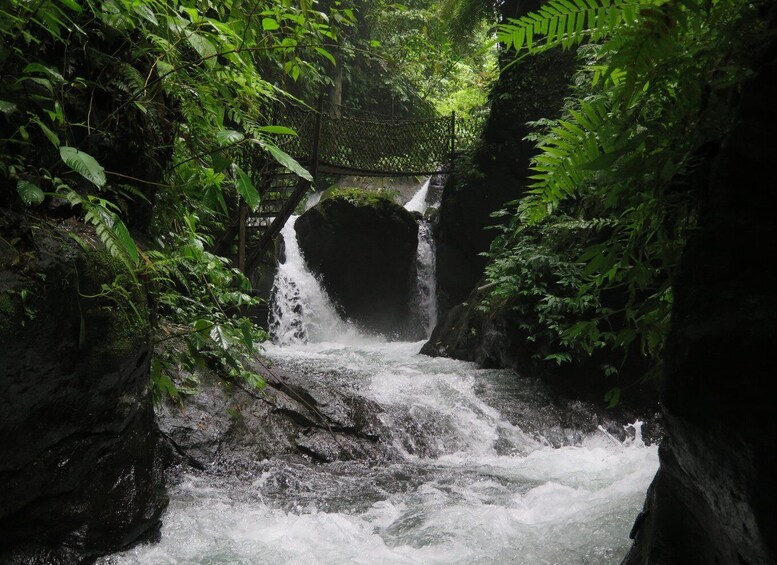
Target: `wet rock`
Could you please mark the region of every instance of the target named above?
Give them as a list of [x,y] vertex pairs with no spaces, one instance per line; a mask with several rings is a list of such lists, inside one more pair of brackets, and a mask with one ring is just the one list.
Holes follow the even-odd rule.
[[385,198],[370,198],[363,202],[343,197],[332,197],[313,207],[298,219],[295,226],[299,243],[309,268],[321,277],[324,288],[344,317],[353,321],[367,332],[381,334],[394,338],[408,336],[412,331],[410,306],[415,286],[415,262],[417,242],[417,224],[413,215]]
[[157,408],[157,417],[161,431],[178,454],[181,462],[194,468],[234,473],[234,468],[248,468],[255,462],[275,457],[302,461],[309,458],[319,462],[356,459],[381,460],[392,457],[391,450],[380,442],[381,438],[388,439],[388,432],[378,418],[381,409],[369,400],[317,385],[304,376],[279,369],[256,366],[256,370],[266,376],[268,384],[262,391],[249,389],[237,382],[220,378],[213,371],[201,370],[199,374],[200,393],[176,402],[168,399]]
[[[66,228],[40,224],[28,234],[29,247],[21,243],[16,251],[25,259],[0,271],[0,431],[0,549],[1,563],[45,563],[49,565],[78,563],[127,546],[156,532],[161,512],[167,504],[162,475],[162,463],[149,389],[149,330],[145,293],[107,253],[95,249],[85,252],[65,234]],[[6,215],[0,222],[3,233],[13,233],[10,222],[24,230],[16,220]],[[80,239],[87,241],[94,235],[84,228]],[[124,291],[131,297],[133,305],[123,298]]]
[[[712,165],[706,207],[700,230],[687,244],[674,284],[675,294],[672,323],[667,342],[662,394],[668,437],[660,449],[660,468],[648,492],[644,513],[634,529],[635,543],[624,564],[777,564],[777,486],[773,477],[777,462],[777,419],[773,418],[777,397],[773,383],[775,366],[769,354],[777,343],[777,270],[764,267],[777,262],[777,233],[774,228],[775,192],[765,187],[773,186],[773,135],[777,124],[775,64],[771,63],[744,89],[738,122]],[[770,62],[776,49],[772,43]]]
[[[576,57],[568,52],[551,51],[522,61],[520,65],[513,64],[502,72],[491,93],[490,113],[480,140],[470,157],[459,159],[444,188],[435,235],[437,243],[437,270],[440,310],[444,311],[465,300],[483,274],[487,259],[480,255],[488,249],[497,232],[486,228],[499,222],[490,216],[510,201],[520,198],[527,183],[530,159],[536,152],[534,143],[524,138],[532,131],[526,122],[557,115],[569,90]],[[530,8],[521,4],[523,10]]]

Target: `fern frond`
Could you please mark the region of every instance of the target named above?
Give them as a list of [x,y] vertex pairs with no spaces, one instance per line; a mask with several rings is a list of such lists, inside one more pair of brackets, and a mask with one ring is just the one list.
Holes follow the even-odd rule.
[[70,188],[61,195],[73,206],[80,206],[84,212],[84,220],[94,226],[97,235],[105,246],[110,255],[120,260],[135,278],[134,272],[140,261],[140,255],[137,247],[126,226],[116,213],[118,209],[115,205],[104,199],[92,196],[81,196]]
[[597,42],[610,36],[621,26],[634,23],[644,8],[652,8],[663,5],[666,0],[551,0],[535,11],[517,19],[509,19],[508,23],[500,25],[497,36],[499,41],[507,47],[519,52],[526,49],[529,53],[538,53],[559,46],[567,49],[580,44],[584,41]]

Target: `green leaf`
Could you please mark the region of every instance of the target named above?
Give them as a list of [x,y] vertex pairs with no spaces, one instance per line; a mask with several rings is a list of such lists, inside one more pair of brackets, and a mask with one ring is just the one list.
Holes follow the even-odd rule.
[[17,193],[26,206],[39,205],[45,200],[45,194],[37,185],[25,180],[19,180],[17,184]]
[[288,135],[297,136],[297,132],[294,130],[284,126],[271,125],[267,126],[261,126],[256,129],[260,131],[272,134]]
[[606,392],[604,398],[605,402],[608,402],[607,408],[612,408],[618,405],[620,401],[622,389],[621,388],[615,387]]
[[57,71],[51,68],[38,63],[29,63],[23,70],[23,74],[32,73],[36,72],[41,73],[46,75],[58,83],[64,83],[65,81],[64,77]]
[[264,18],[262,21],[262,27],[264,31],[271,31],[278,30],[280,27],[279,23],[275,19],[269,18]]
[[60,149],[60,155],[63,161],[74,171],[78,173],[101,189],[105,185],[107,181],[104,168],[90,155],[75,148],[63,145]]
[[245,138],[244,134],[238,131],[232,130],[226,129],[228,130],[221,130],[216,133],[216,141],[222,146],[228,145],[232,145],[240,142]]
[[188,42],[195,50],[202,59],[207,59],[212,65],[214,61],[210,60],[217,55],[217,51],[213,44],[205,37],[196,33],[191,33],[187,38]]
[[145,19],[149,22],[156,26],[160,25],[153,11],[147,6],[143,4],[136,4],[133,8],[138,15]]
[[260,196],[258,191],[247,174],[238,166],[234,165],[235,172],[237,173],[237,177],[235,181],[235,185],[238,192],[251,210],[255,210],[260,200]]
[[242,342],[245,347],[250,350],[253,350],[254,345],[254,341],[252,331],[252,323],[244,318],[240,323],[240,327],[242,336]]
[[337,64],[335,59],[333,55],[328,51],[327,50],[320,47],[316,47],[315,49],[320,55],[324,56],[327,60],[331,62],[331,64],[336,66]]
[[74,0],[59,0],[61,3],[70,9],[74,11],[79,13],[83,11],[83,8]]
[[16,104],[4,100],[0,100],[0,112],[7,115],[11,114],[17,110]]
[[309,172],[297,161],[291,156],[275,145],[273,144],[257,140],[257,141],[262,147],[264,149],[269,152],[276,161],[284,167],[290,170],[299,176],[313,183],[313,178]]
[[50,129],[38,119],[32,120],[39,126],[41,130],[47,138],[55,147],[59,147],[60,141],[57,135]]
[[220,347],[224,350],[227,350],[232,344],[232,340],[228,334],[225,330],[221,325],[214,325],[211,329],[209,334],[212,340]]

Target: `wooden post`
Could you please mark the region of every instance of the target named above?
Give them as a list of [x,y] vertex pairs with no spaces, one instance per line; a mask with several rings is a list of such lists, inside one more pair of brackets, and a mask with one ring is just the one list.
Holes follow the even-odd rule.
[[320,157],[320,146],[323,122],[323,115],[324,97],[322,93],[319,98],[315,124],[313,134],[310,158],[310,172],[313,179],[314,186],[317,187],[318,179],[318,172]]
[[246,256],[247,234],[246,224],[247,222],[247,206],[241,197],[239,203],[239,213],[238,236],[238,269],[247,276],[249,275],[246,269]]

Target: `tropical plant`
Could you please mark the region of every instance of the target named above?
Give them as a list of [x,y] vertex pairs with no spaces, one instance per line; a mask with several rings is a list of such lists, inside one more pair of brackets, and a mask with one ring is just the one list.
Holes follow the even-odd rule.
[[[338,39],[329,19],[339,13],[335,6],[327,16],[305,1],[293,6],[285,0],[243,1],[80,0],[27,2],[15,0],[0,4],[0,178],[5,186],[0,195],[0,204],[30,209],[42,216],[59,200],[71,204],[75,214],[91,225],[110,253],[121,260],[133,277],[145,284],[160,306],[159,340],[178,334],[187,343],[190,356],[207,351],[231,373],[259,385],[260,379],[243,368],[245,360],[265,334],[240,315],[239,309],[255,301],[248,294],[245,278],[207,250],[213,236],[223,230],[239,197],[254,208],[260,200],[253,169],[244,163],[271,159],[302,176],[309,174],[279,147],[279,140],[296,133],[276,122],[277,110],[294,84],[314,85],[321,81],[320,62],[332,58],[326,47]],[[174,363],[169,356],[155,360],[155,382],[164,383],[160,372]]]
[[[681,249],[697,218],[700,186],[694,183],[716,149],[731,123],[739,86],[750,76],[765,32],[762,4],[742,1],[650,0],[551,0],[536,12],[500,25],[499,40],[520,58],[554,48],[579,47],[580,64],[575,95],[566,102],[561,119],[538,121],[533,137],[539,151],[533,161],[529,189],[501,213],[513,218],[491,247],[489,276],[494,283],[492,302],[530,292],[527,286],[537,282],[532,258],[550,251],[555,266],[544,276],[553,289],[540,288],[533,304],[535,330],[552,334],[559,347],[552,360],[566,360],[558,353],[615,349],[627,350],[638,342],[642,352],[659,362],[671,306],[671,283]],[[574,238],[575,246],[563,249],[537,238],[537,234],[564,239]],[[561,315],[569,299],[575,304],[576,315]],[[547,306],[557,300],[563,300],[549,315]]]

